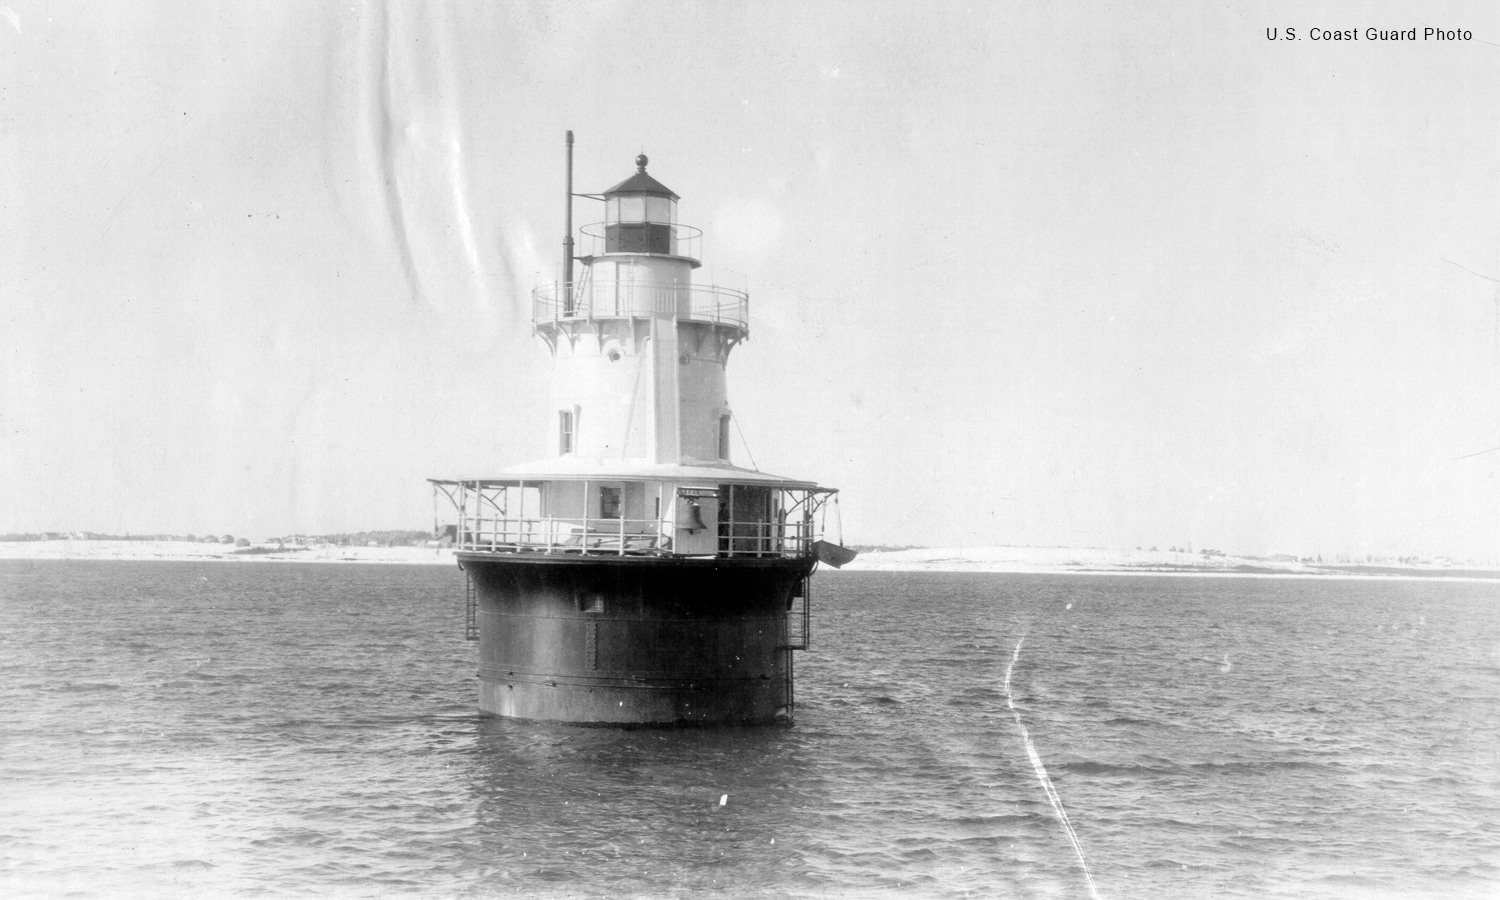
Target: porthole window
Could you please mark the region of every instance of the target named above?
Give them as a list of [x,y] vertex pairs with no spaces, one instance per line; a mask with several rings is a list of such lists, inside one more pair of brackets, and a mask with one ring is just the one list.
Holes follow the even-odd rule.
[[608,359],[612,362],[618,362],[622,357],[621,351],[617,349],[611,349],[607,355]]

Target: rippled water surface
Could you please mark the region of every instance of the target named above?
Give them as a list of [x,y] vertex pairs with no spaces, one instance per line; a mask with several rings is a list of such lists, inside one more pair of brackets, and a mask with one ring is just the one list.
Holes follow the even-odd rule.
[[797,724],[759,729],[625,730],[508,722],[475,714],[475,646],[462,640],[462,576],[456,569],[335,564],[0,561],[0,896],[497,896],[1088,897],[1084,872],[1007,705],[1006,668],[1014,707],[1070,821],[1101,897],[1500,897],[1500,585],[1472,583],[874,573],[830,573],[814,579],[814,649],[799,656]]

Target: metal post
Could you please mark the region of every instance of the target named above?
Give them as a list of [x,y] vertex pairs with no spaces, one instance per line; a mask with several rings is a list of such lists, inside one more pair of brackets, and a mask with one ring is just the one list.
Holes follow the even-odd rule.
[[566,179],[565,234],[563,242],[563,263],[562,274],[563,306],[566,314],[571,314],[573,310],[573,275],[574,243],[572,233],[572,180],[574,135],[570,129],[566,134]]
[[468,529],[467,516],[467,487],[465,482],[460,482],[458,488],[458,495],[459,521],[455,541],[456,549],[463,549]]

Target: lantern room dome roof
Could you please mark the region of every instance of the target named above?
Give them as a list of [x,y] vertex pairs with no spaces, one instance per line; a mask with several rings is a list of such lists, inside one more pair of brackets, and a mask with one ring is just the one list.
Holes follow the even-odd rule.
[[603,192],[605,197],[627,194],[636,194],[668,197],[674,201],[681,198],[646,172],[647,157],[643,154],[636,158],[637,172],[628,178]]

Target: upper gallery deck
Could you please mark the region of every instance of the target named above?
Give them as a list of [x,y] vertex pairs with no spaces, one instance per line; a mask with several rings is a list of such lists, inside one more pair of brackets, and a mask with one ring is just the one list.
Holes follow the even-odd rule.
[[431,481],[436,492],[447,498],[459,516],[447,529],[455,549],[473,552],[601,556],[806,558],[814,556],[824,531],[823,505],[837,491],[802,482],[731,469],[656,476],[567,473],[521,474]]

